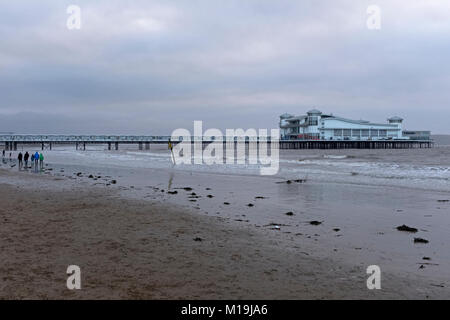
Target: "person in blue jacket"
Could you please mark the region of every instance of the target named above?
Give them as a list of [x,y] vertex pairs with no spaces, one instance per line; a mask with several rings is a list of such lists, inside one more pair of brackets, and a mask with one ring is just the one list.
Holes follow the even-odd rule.
[[39,169],[38,168],[39,154],[37,151],[36,151],[34,155],[35,166],[35,170]]

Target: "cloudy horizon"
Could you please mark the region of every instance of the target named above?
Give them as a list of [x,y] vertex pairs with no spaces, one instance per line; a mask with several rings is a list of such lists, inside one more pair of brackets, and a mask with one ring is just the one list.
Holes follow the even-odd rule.
[[[450,134],[448,123],[450,116],[449,66],[450,46],[450,2],[443,0],[416,0],[412,2],[402,0],[358,1],[232,0],[224,2],[202,0],[188,1],[120,1],[116,0],[82,1],[18,1],[0,3],[0,84],[2,100],[0,107],[0,131],[21,133],[102,134],[169,134],[176,128],[192,128],[194,120],[202,120],[205,128],[276,128],[281,113],[303,114],[313,108],[344,117],[381,122],[394,115],[404,117],[404,128],[412,130],[430,130],[435,134]],[[69,30],[66,25],[69,15],[66,11],[69,4],[81,7],[81,30]],[[381,10],[381,30],[367,29],[368,5],[377,5]]]

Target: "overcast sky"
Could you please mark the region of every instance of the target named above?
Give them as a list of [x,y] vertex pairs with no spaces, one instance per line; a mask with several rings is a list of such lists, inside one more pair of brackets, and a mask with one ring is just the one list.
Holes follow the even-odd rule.
[[[280,113],[303,114],[313,107],[329,113],[351,118],[385,122],[387,117],[397,115],[405,117],[404,126],[409,129],[429,129],[436,133],[450,133],[450,0],[310,0],[192,0],[92,1],[70,0],[10,1],[0,0],[0,131],[23,133],[170,134],[174,128],[192,129],[194,120],[203,120],[206,128],[277,128]],[[81,30],[67,29],[67,7],[73,4],[81,7]],[[374,4],[381,8],[381,30],[367,29],[367,7]]]

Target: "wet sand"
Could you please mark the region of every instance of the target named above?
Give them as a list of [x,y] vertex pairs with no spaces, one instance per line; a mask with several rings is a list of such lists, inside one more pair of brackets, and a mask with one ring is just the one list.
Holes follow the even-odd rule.
[[[365,266],[334,256],[317,254],[317,248],[289,238],[285,233],[259,228],[218,215],[199,214],[195,208],[154,199],[140,200],[124,196],[122,190],[51,175],[38,175],[0,170],[0,278],[0,299],[7,299],[186,299],[323,299],[450,298],[449,289],[427,278],[408,273],[386,272],[382,273],[382,290],[367,290]],[[73,264],[80,266],[82,274],[82,290],[71,291],[66,288],[66,267]]]

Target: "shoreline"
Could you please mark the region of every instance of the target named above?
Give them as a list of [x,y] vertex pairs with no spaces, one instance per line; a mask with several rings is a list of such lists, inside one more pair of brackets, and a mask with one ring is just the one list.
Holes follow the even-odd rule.
[[[285,234],[255,229],[248,225],[239,225],[221,216],[201,215],[189,208],[150,200],[132,200],[115,191],[107,191],[100,187],[82,185],[52,176],[27,175],[0,170],[2,203],[0,220],[2,232],[0,273],[3,278],[0,293],[0,299],[194,299],[365,299],[442,298],[450,296],[448,288],[434,287],[427,280],[407,273],[401,276],[388,272],[383,274],[383,290],[371,291],[366,288],[366,276],[364,266],[348,264],[333,258],[316,257],[309,247],[286,241]],[[79,265],[82,271],[82,290],[70,291],[65,287],[66,269],[69,264]],[[37,189],[36,184],[46,185],[44,189]],[[13,182],[20,176],[20,184]]]

